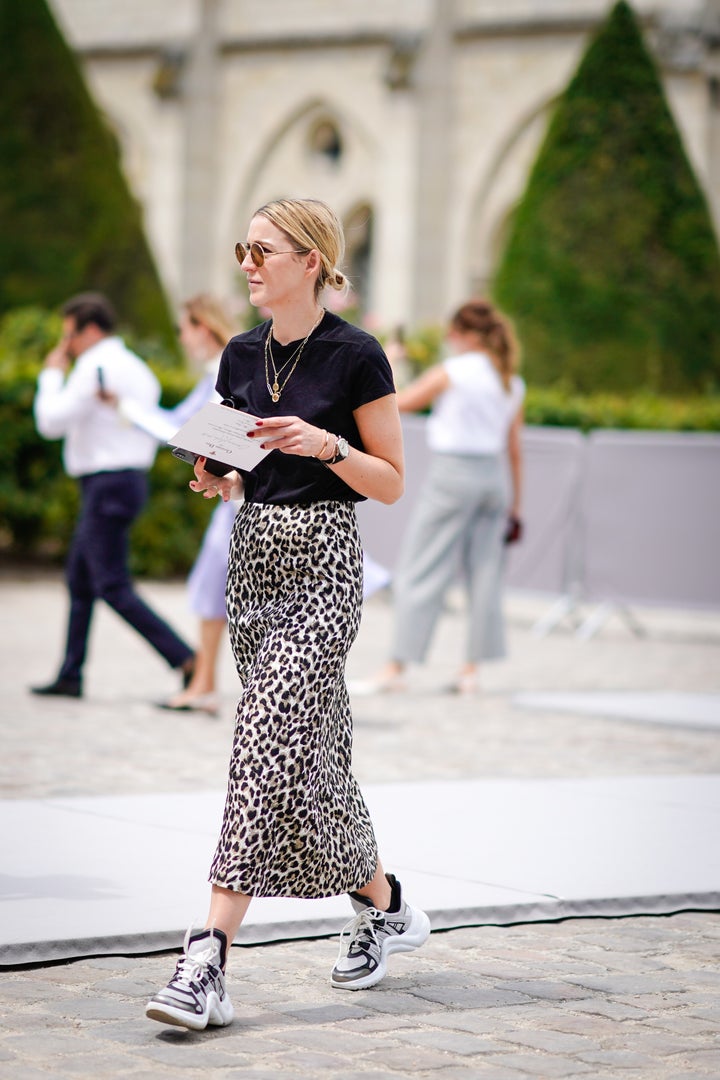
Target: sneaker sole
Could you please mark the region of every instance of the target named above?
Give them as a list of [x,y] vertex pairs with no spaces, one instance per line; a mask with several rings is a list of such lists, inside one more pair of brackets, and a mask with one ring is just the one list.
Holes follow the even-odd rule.
[[409,930],[405,932],[402,936],[387,938],[383,944],[379,964],[375,970],[362,978],[351,981],[339,981],[331,976],[331,987],[348,990],[357,990],[369,988],[375,985],[383,979],[387,972],[387,958],[394,953],[410,952],[422,946],[430,935],[431,927],[429,918],[423,911],[415,909]]
[[234,1010],[230,999],[226,997],[223,1003],[216,994],[210,994],[208,998],[206,1011],[199,1015],[189,1013],[184,1010],[152,1001],[148,1003],[145,1012],[147,1018],[169,1025],[183,1027],[193,1030],[203,1030],[208,1026],[225,1026],[231,1023],[234,1017]]

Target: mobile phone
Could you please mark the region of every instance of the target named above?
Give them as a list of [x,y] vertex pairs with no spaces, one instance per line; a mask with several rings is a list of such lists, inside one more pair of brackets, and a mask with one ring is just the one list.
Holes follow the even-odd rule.
[[191,465],[194,465],[198,457],[198,455],[190,451],[177,447],[173,447],[171,452],[173,456]]
[[[207,458],[205,466],[206,471],[218,477],[223,477],[233,469],[233,465],[229,465]],[[172,452],[173,456],[193,466],[200,455],[188,450],[183,449],[179,447],[173,447]]]

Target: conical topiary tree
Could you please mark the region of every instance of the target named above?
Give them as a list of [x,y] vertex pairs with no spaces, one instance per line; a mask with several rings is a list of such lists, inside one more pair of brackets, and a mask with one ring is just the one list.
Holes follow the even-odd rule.
[[169,309],[143,233],[140,211],[122,175],[116,142],[92,101],[74,57],[58,29],[45,0],[0,0],[0,55],[4,74],[0,105],[0,312],[27,305],[53,307],[75,292],[91,289],[106,292],[116,307],[121,320],[143,338],[158,338],[175,353],[176,346]]
[[656,71],[629,5],[620,0],[592,40],[571,83],[558,104],[514,219],[493,287],[497,302],[514,317],[523,348],[528,378],[543,385],[560,382],[579,391],[648,389],[663,392],[697,392],[720,384],[720,257],[706,203],[686,156]]

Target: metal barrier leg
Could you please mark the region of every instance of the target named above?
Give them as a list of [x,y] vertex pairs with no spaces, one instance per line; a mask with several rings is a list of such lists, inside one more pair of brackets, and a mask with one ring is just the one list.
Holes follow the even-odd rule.
[[626,604],[619,603],[617,606],[618,612],[627,624],[632,633],[638,637],[647,637],[647,630],[640,622],[630,608]]
[[580,607],[577,597],[571,592],[558,598],[545,615],[535,622],[530,633],[535,637],[541,638],[546,636],[554,629],[567,617],[571,618],[577,631],[581,621]]
[[647,632],[628,606],[620,602],[604,601],[596,607],[577,630],[576,635],[580,640],[589,640],[596,634],[613,614],[617,614],[624,620],[628,627],[635,636],[644,637]]

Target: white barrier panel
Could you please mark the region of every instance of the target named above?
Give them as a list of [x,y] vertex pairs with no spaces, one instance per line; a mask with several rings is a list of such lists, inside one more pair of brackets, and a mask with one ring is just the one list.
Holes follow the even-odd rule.
[[388,507],[374,500],[368,500],[358,505],[358,518],[364,547],[372,558],[389,569],[393,569],[410,515],[429,467],[429,452],[426,439],[426,420],[423,416],[409,415],[402,419],[405,455],[405,494],[399,501]]
[[[720,436],[710,434],[597,431],[586,437],[574,429],[526,427],[523,438],[525,465],[523,512],[526,529],[524,541],[508,550],[507,581],[511,587],[561,594],[571,592],[581,600],[615,603],[646,602],[675,606],[720,608]],[[403,418],[406,458],[406,494],[390,508],[370,500],[358,508],[362,538],[370,555],[392,571],[402,538],[429,464],[424,417],[410,416]]]
[[[580,432],[572,429],[526,427],[523,434],[525,469],[523,512],[525,539],[509,550],[507,580],[512,587],[555,593],[564,592],[576,579],[571,560],[577,549],[574,515],[578,502],[578,488],[581,481],[585,441]],[[390,507],[369,500],[358,505],[358,514],[364,546],[373,559],[392,570],[395,564],[404,532],[429,466],[429,453],[426,442],[426,421],[424,417],[408,416],[403,418],[406,465],[406,490],[403,498]]]
[[524,471],[522,513],[525,529],[523,541],[509,547],[506,578],[508,586],[544,592],[562,593],[574,587],[580,578],[580,539],[577,514],[587,441],[579,431],[572,429],[525,427],[523,435]]
[[661,603],[676,606],[720,607],[720,436],[709,434],[595,431],[588,438],[587,464],[582,489],[582,510],[584,545],[583,593],[593,600]]

